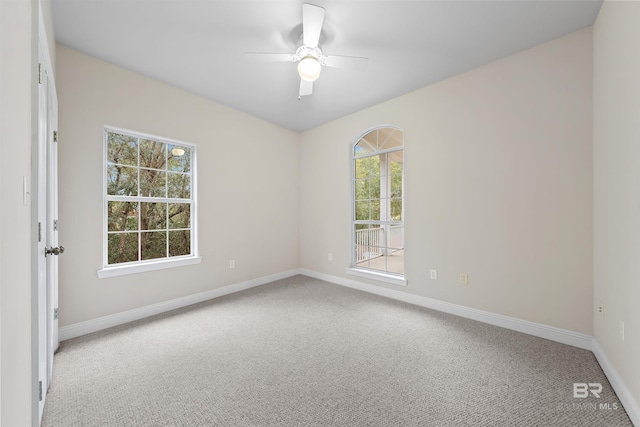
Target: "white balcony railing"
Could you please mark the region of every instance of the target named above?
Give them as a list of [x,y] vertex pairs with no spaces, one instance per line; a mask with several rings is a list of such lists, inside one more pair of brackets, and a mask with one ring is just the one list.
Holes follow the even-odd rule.
[[404,249],[404,225],[393,225],[388,227],[389,233],[388,239],[386,238],[385,227],[356,230],[355,235],[356,257],[356,264],[373,258],[379,257],[385,254],[389,254]]

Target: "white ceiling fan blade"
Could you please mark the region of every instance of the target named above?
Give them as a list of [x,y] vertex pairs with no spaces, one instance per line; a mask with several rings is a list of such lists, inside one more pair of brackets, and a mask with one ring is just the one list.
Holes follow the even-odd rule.
[[323,22],[325,13],[325,9],[321,7],[306,3],[304,3],[302,11],[303,13],[303,44],[311,48],[317,47],[319,40]]
[[313,82],[301,79],[300,84],[299,94],[299,98],[303,96],[311,95],[312,93],[313,86]]
[[363,71],[366,69],[368,62],[368,58],[361,57],[345,56],[332,55],[330,56],[325,56],[323,59],[322,64],[331,67],[347,69],[358,71]]
[[297,57],[293,54],[269,53],[246,52],[245,55],[245,59],[254,62],[295,62]]

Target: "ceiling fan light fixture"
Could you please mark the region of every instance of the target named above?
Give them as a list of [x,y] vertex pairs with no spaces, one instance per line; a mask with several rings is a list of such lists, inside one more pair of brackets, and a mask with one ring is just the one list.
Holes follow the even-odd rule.
[[178,157],[182,156],[185,154],[185,150],[181,148],[177,147],[175,147],[171,149],[171,151],[172,155]]
[[312,82],[316,80],[319,76],[321,71],[321,65],[318,59],[313,56],[309,55],[302,58],[299,62],[297,68],[299,74],[301,78],[306,81]]

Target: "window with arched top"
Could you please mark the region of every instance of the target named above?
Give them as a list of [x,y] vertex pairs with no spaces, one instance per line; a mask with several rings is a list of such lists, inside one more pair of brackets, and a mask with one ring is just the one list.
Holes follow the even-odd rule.
[[375,278],[386,278],[395,283],[405,284],[404,279],[404,176],[403,133],[401,129],[388,126],[373,129],[361,136],[353,146],[352,157],[352,183],[353,205],[352,232],[352,264],[351,273],[370,275]]

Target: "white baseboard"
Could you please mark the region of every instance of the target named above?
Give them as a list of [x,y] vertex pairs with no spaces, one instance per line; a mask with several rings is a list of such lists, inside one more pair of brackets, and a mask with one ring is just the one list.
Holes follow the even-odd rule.
[[640,406],[633,396],[620,376],[606,355],[596,339],[594,337],[593,342],[593,352],[595,356],[625,409],[634,426],[640,426]]
[[471,319],[516,331],[585,349],[592,350],[592,336],[546,325],[506,316],[417,295],[360,282],[353,280],[300,268],[300,274],[348,287],[409,303]]
[[287,271],[242,282],[183,297],[122,312],[66,326],[59,328],[59,340],[62,341],[77,337],[140,319],[222,296],[237,292],[296,275],[300,273],[298,269]]

